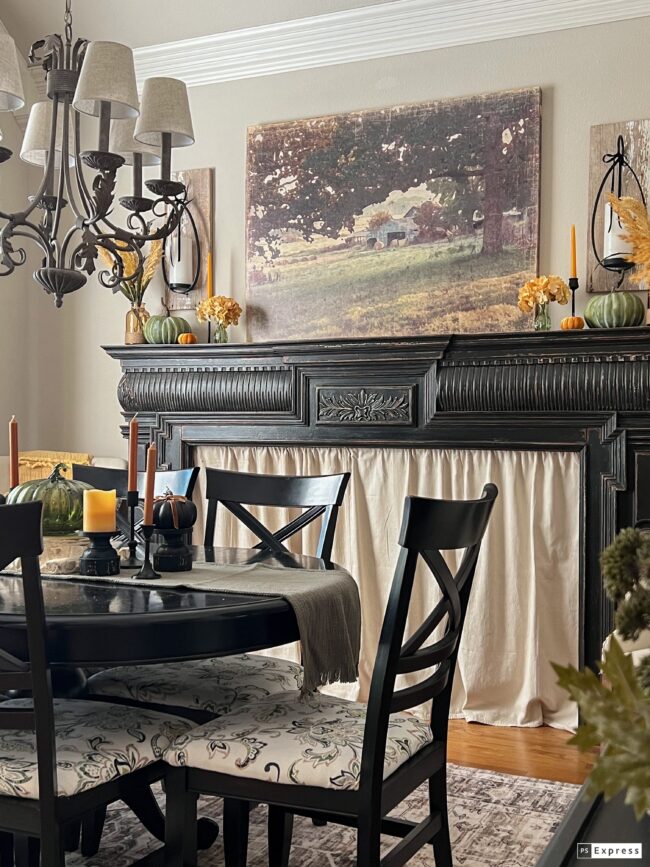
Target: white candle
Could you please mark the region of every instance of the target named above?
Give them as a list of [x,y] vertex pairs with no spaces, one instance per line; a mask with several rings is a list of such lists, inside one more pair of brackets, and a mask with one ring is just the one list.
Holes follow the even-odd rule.
[[622,226],[618,217],[612,210],[611,206],[608,202],[605,207],[604,239],[603,246],[603,261],[612,260],[613,262],[623,259],[627,259],[632,250],[632,246],[627,242],[623,240],[623,236],[627,234],[626,230]]
[[171,261],[171,267],[169,279],[170,287],[176,289],[187,290],[192,284],[194,276],[193,257],[193,244],[191,238],[182,234],[179,250],[178,237],[174,236],[170,247]]

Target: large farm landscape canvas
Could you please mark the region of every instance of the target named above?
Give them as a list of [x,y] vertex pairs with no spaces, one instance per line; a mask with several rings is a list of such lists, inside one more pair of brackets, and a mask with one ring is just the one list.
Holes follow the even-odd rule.
[[516,306],[518,287],[537,272],[540,151],[540,90],[526,89],[249,127],[247,155],[247,317],[250,340],[266,340],[421,335],[445,332],[479,332],[519,330],[526,321]]

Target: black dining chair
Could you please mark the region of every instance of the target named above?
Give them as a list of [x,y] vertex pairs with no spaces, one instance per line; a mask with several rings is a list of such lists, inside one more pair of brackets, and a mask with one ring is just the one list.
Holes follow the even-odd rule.
[[[436,867],[452,867],[447,800],[446,767],[448,719],[454,671],[481,543],[498,493],[495,485],[487,484],[480,500],[452,501],[407,497],[399,541],[401,548],[385,614],[367,706],[321,694],[308,699],[296,693],[272,696],[234,711],[181,735],[166,754],[167,761],[176,768],[167,779],[167,865],[196,864],[195,825],[198,794],[224,796],[225,867],[245,867],[249,802],[269,803],[269,867],[287,867],[294,814],[357,827],[357,867],[401,867],[425,844],[432,844]],[[440,588],[441,598],[422,624],[404,641],[416,567],[422,558]],[[429,790],[429,815],[417,824],[388,815],[408,794],[427,781]],[[464,549],[459,568],[452,574],[441,552]],[[427,723],[404,711],[433,700],[432,709]],[[414,685],[396,688],[397,675],[420,673],[422,679]],[[400,842],[380,858],[380,835],[400,838]],[[445,630],[438,639],[428,644],[436,629]]]
[[0,701],[0,851],[5,862],[11,863],[10,835],[16,838],[16,864],[39,862],[44,867],[64,867],[65,828],[79,823],[83,816],[123,797],[129,800],[142,788],[164,778],[167,766],[160,759],[165,746],[191,726],[185,719],[122,705],[76,700],[53,699],[46,640],[47,627],[39,564],[43,547],[41,531],[42,503],[0,506],[0,570],[20,557],[27,632],[27,648],[20,658],[0,647],[0,691],[16,690],[31,693],[31,698]]
[[[124,502],[117,514],[117,524],[120,537],[127,541],[130,534],[130,521],[125,501],[128,490],[128,469],[72,464],[72,476],[74,480],[84,482],[99,490],[116,490],[117,497]],[[176,495],[192,499],[200,470],[199,466],[180,470],[158,470],[155,475],[154,496],[163,496],[167,490]],[[138,490],[143,498],[145,482],[145,473],[140,471],[137,475]],[[142,542],[139,532],[142,522],[140,517],[135,524],[136,537]]]
[[[302,666],[290,661],[264,656],[242,654],[227,657],[150,666],[125,666],[98,673],[88,680],[88,690],[90,695],[141,703],[146,706],[173,708],[176,713],[190,712],[193,719],[199,722],[230,710],[237,705],[269,694],[294,690],[302,685]],[[206,472],[206,495],[208,502],[205,543],[208,547],[213,544],[218,503],[222,503],[261,539],[257,547],[262,551],[269,550],[276,554],[289,553],[282,542],[322,516],[323,520],[316,556],[330,560],[338,513],[349,479],[349,474],[313,477],[289,477],[229,472],[208,468]],[[305,508],[305,512],[277,532],[268,531],[244,506],[253,505]]]

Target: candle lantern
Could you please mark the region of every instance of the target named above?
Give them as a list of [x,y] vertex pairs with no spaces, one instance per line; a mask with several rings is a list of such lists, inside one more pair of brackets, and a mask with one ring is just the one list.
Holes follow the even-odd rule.
[[[638,197],[646,205],[644,193],[638,177],[627,157],[623,135],[618,135],[616,153],[603,155],[603,162],[608,166],[596,195],[591,218],[591,243],[598,264],[607,271],[617,274],[619,279],[615,289],[620,287],[627,271],[635,266],[629,257],[631,252],[630,246],[624,239],[626,232],[619,218],[605,198],[605,193],[611,193],[620,198],[624,195]],[[604,207],[604,229],[602,241],[596,237],[596,228],[597,218],[601,207]]]
[[201,256],[199,235],[196,223],[189,207],[186,207],[178,226],[166,242],[166,254],[163,258],[163,276],[166,284],[173,293],[180,294],[187,294],[195,288],[199,280]]

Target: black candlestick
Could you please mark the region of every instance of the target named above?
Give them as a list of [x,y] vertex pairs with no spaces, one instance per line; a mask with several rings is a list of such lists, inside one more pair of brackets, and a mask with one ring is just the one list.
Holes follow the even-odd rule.
[[572,316],[575,316],[575,294],[579,286],[579,282],[577,277],[569,277],[569,287],[572,293]]
[[129,553],[129,557],[121,562],[122,568],[129,569],[140,569],[143,565],[143,561],[137,558],[136,554],[137,546],[137,541],[135,533],[135,510],[139,503],[139,494],[137,490],[134,491],[128,491],[126,501],[130,517],[130,532],[128,544]]
[[83,553],[80,558],[79,569],[81,575],[105,577],[119,574],[120,568],[120,561],[118,553],[111,544],[111,538],[116,534],[113,532],[90,532],[82,533],[90,539],[90,545]]
[[154,529],[154,525],[142,525],[142,531],[145,541],[145,551],[144,562],[140,570],[133,576],[137,579],[142,579],[151,580],[158,579],[162,576],[155,571],[151,563],[150,556],[150,544]]

